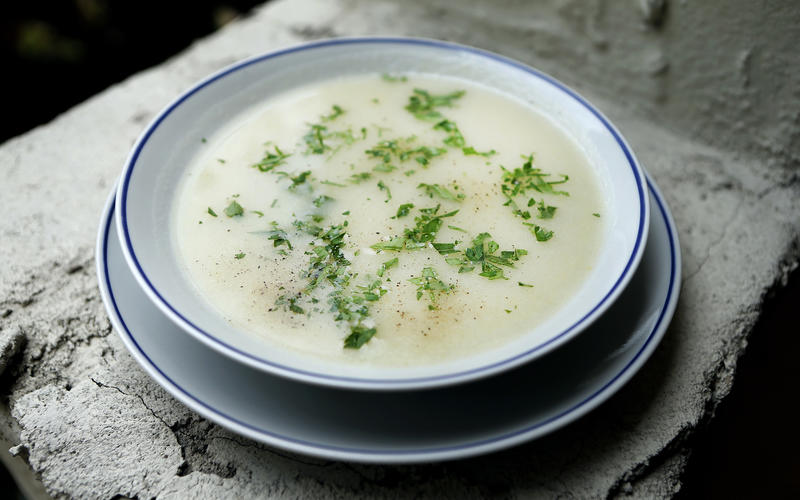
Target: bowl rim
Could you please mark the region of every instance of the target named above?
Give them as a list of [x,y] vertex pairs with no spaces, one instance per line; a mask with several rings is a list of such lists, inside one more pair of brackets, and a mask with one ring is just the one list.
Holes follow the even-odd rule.
[[[605,312],[627,286],[642,258],[649,227],[650,209],[647,197],[644,171],[627,142],[615,126],[591,103],[574,90],[548,74],[513,59],[485,50],[461,44],[433,39],[409,37],[345,37],[307,42],[244,59],[221,69],[196,83],[163,108],[147,126],[134,144],[125,162],[117,190],[115,214],[116,222],[124,257],[136,280],[149,298],[164,314],[185,331],[212,348],[238,361],[266,372],[310,383],[348,389],[375,390],[402,390],[439,387],[466,382],[506,371],[547,353],[571,339],[585,329]],[[507,65],[522,71],[549,84],[576,101],[594,116],[612,136],[623,153],[632,172],[639,202],[639,219],[636,238],[630,255],[622,271],[606,294],[588,311],[562,331],[548,339],[511,356],[475,367],[441,374],[392,378],[374,378],[332,374],[286,365],[243,350],[230,344],[198,326],[169,303],[154,286],[144,271],[135,253],[128,229],[127,214],[127,197],[130,180],[141,151],[162,122],[188,98],[210,84],[246,67],[293,53],[341,45],[369,45],[397,44],[464,52]]]

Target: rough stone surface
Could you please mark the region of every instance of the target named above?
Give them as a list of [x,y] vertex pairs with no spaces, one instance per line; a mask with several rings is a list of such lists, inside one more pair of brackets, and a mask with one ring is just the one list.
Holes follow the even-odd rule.
[[[679,489],[690,436],[730,390],[736,366],[767,291],[778,286],[800,259],[800,111],[799,8],[793,2],[726,2],[558,0],[539,2],[422,1],[395,2],[287,0],[274,2],[202,41],[173,59],[113,87],[47,124],[0,146],[0,178],[4,179],[0,208],[0,377],[4,399],[11,411],[0,415],[6,439],[17,438],[11,453],[25,458],[51,495],[61,498],[110,498],[118,495],[141,498],[304,497],[388,498],[393,497],[667,497]],[[272,449],[228,432],[178,404],[137,366],[111,329],[98,294],[93,266],[93,248],[101,208],[133,141],[159,109],[197,79],[241,58],[314,38],[362,34],[414,35],[453,40],[493,50],[546,70],[588,96],[618,125],[665,194],[679,228],[684,261],[682,295],[676,315],[664,341],[640,373],[612,399],[585,418],[545,438],[492,455],[448,463],[407,466],[360,465],[316,460]]]

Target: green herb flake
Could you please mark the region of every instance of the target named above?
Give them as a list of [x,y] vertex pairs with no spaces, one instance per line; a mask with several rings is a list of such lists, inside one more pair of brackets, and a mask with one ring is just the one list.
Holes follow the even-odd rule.
[[286,164],[286,159],[292,155],[283,152],[278,146],[274,146],[274,152],[266,150],[261,160],[251,166],[263,172],[268,172],[281,165]]
[[227,161],[221,158],[218,158],[217,161],[221,164],[225,164],[226,162]]
[[208,207],[207,212],[210,215],[214,217],[218,217],[215,211],[210,207]]
[[430,302],[427,309],[432,310],[437,309],[437,294],[448,294],[454,289],[453,285],[448,285],[441,281],[433,268],[429,267],[425,267],[422,271],[421,276],[412,278],[407,281],[418,286],[416,296],[418,301],[427,291]]
[[459,227],[451,225],[448,225],[447,227],[453,230],[465,233],[467,233],[467,231]]
[[405,204],[401,204],[398,208],[396,215],[396,218],[400,218],[405,216],[409,214],[411,209],[415,206],[411,203],[407,203]]
[[264,215],[264,213],[260,211],[256,210],[251,210],[252,213],[254,213],[260,217],[263,217]]
[[241,252],[234,255],[235,259],[240,260],[244,258],[246,254],[242,252]]
[[452,107],[454,102],[464,95],[466,91],[460,90],[448,94],[438,95],[431,95],[428,91],[420,89],[414,89],[412,94],[409,98],[409,102],[405,109],[411,113],[418,119],[428,121],[434,121],[442,119],[442,114],[435,108],[446,107]]
[[331,113],[328,114],[321,117],[322,121],[325,122],[333,121],[334,120],[345,113],[345,112],[341,107],[337,105],[333,105]]
[[359,349],[372,338],[377,332],[376,328],[368,328],[360,324],[352,327],[350,335],[344,340],[344,348]]
[[[390,83],[402,82],[406,82],[407,81],[407,77],[402,75],[397,75],[397,76],[389,74],[390,73],[385,73],[381,75],[382,80],[383,80]],[[378,99],[374,99],[375,102]]]
[[392,197],[391,192],[388,186],[387,187],[383,181],[379,181],[377,184],[378,188],[382,191],[385,191],[387,194],[387,198],[385,201],[387,204],[391,199]]
[[207,139],[204,137],[201,138],[201,143],[205,143],[203,144],[207,143]]
[[541,226],[534,224],[528,223],[524,224],[529,227],[530,232],[536,237],[537,241],[543,242],[551,239],[554,235],[553,231],[550,231]]
[[358,184],[365,181],[370,179],[373,175],[369,172],[363,172],[356,174],[352,174],[349,178],[350,183]]
[[446,188],[438,184],[432,184],[420,183],[416,188],[421,189],[432,199],[434,195],[446,200],[461,202],[466,196],[462,193],[455,194]]
[[474,155],[476,156],[489,157],[494,155],[498,153],[493,149],[489,151],[484,152],[476,151],[474,147],[470,146],[462,147],[462,151],[465,156],[469,156]]
[[382,263],[377,273],[378,276],[381,277],[384,275],[385,271],[397,265],[399,261],[396,257]]
[[243,208],[236,200],[232,200],[230,204],[224,209],[224,213],[229,217],[241,216],[244,212]]
[[600,214],[598,213],[593,213],[592,215],[595,217],[600,218]]
[[313,205],[319,208],[320,207],[324,204],[331,201],[334,201],[334,198],[330,197],[326,195],[321,195],[317,197],[312,201]]
[[524,283],[522,282],[518,282],[518,286],[523,287],[533,287],[533,285]]

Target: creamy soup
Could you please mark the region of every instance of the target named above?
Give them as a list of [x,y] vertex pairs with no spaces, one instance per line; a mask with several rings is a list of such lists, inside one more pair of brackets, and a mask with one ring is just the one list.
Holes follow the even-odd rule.
[[404,76],[366,75],[316,84],[268,99],[213,136],[197,140],[200,152],[183,179],[173,218],[180,259],[200,295],[244,335],[256,335],[277,346],[325,359],[386,366],[420,365],[462,357],[497,347],[537,326],[565,304],[591,270],[604,233],[604,204],[596,174],[581,149],[547,118],[513,98],[463,80],[412,74]]

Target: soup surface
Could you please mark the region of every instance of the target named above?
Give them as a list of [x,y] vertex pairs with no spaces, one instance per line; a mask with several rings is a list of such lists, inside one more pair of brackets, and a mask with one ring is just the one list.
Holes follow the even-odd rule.
[[173,219],[180,262],[201,296],[244,335],[256,335],[279,347],[330,360],[397,367],[427,364],[463,357],[500,346],[542,323],[567,302],[592,269],[604,234],[604,201],[595,172],[578,145],[547,118],[513,98],[463,80],[414,74],[403,76],[369,75],[333,80],[272,97],[209,138],[198,138],[199,153],[182,181]]

